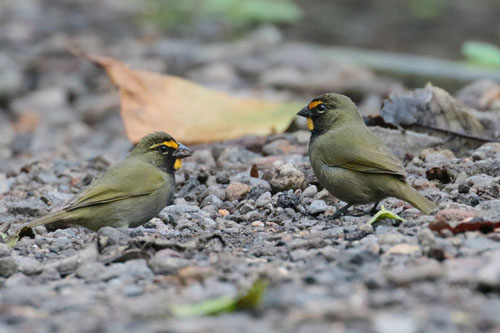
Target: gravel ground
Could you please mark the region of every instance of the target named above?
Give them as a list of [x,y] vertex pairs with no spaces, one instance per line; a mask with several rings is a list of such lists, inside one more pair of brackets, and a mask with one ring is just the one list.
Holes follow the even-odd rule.
[[[418,210],[395,198],[386,199],[383,204],[407,220],[398,226],[387,219],[369,227],[368,206],[357,206],[350,215],[332,221],[331,216],[342,204],[317,185],[306,155],[309,134],[298,121],[293,131],[280,135],[192,147],[196,150],[177,174],[176,201],[144,226],[133,229],[104,228],[95,233],[79,227],[51,231],[37,226],[34,238],[23,237],[12,250],[0,242],[0,332],[102,331],[107,332],[344,332],[499,332],[500,238],[497,232],[434,233],[428,226],[434,221],[458,222],[468,218],[500,219],[500,144],[488,143],[459,157],[439,146],[442,140],[427,135],[377,128],[392,148],[405,161],[409,182],[441,207],[437,216],[422,216]],[[312,79],[321,67],[303,58],[300,66],[294,63],[299,56],[264,50],[269,47],[295,49],[301,57],[312,57],[313,46],[283,45],[278,31],[268,26],[233,44],[199,45],[189,41],[156,38],[153,42],[134,37],[137,32],[127,18],[131,9],[109,1],[80,8],[77,2],[51,6],[52,2],[27,0],[19,3],[7,2],[0,14],[1,42],[8,47],[0,49],[0,228],[3,233],[64,204],[71,196],[127,153],[131,146],[126,139],[118,113],[118,99],[108,80],[97,68],[63,51],[71,43],[116,56],[137,67],[180,74],[196,81],[239,94],[308,101],[316,90],[352,91],[366,112],[378,107],[382,95],[401,86],[394,81],[380,79],[363,69],[346,69],[354,79],[344,86],[338,81],[316,81],[313,89],[296,77]],[[261,276],[270,282],[261,305],[255,312],[239,312],[210,317],[180,319],[170,315],[170,306],[195,303],[220,296],[237,296]],[[106,34],[99,35],[101,27],[112,18],[114,23]],[[82,25],[82,16],[93,24]]]

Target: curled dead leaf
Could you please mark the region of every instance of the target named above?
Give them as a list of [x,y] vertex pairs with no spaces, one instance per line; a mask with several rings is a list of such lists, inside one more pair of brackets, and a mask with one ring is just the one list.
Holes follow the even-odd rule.
[[390,95],[389,99],[385,101],[380,114],[385,123],[394,126],[407,128],[425,132],[446,139],[445,146],[455,152],[463,152],[469,149],[477,147],[485,142],[498,141],[494,136],[494,131],[489,128],[485,128],[478,116],[478,112],[453,98],[447,91],[427,83],[425,88],[416,89],[412,91],[396,92]]

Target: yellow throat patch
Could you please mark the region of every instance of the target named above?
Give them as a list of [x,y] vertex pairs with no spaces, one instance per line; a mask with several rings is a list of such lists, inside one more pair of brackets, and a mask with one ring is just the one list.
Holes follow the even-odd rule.
[[182,163],[181,159],[176,159],[174,165],[174,169],[176,170],[180,168],[181,168],[182,164]]
[[314,124],[312,118],[308,117],[307,120],[307,127],[311,132],[314,128]]
[[159,146],[163,146],[162,145],[175,149],[176,149],[180,146],[173,140],[169,140],[171,141],[165,141],[161,143],[151,145],[149,148],[149,149],[153,149]]

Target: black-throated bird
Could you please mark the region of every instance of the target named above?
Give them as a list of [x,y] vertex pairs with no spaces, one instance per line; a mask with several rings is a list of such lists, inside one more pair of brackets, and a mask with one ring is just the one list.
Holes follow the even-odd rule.
[[346,212],[348,208],[355,204],[376,203],[371,212],[374,213],[379,202],[383,199],[390,196],[409,202],[424,213],[429,214],[438,207],[420,194],[405,181],[405,171],[400,161],[392,154],[381,140],[367,128],[357,107],[347,96],[331,93],[326,93],[314,99],[297,114],[306,118],[311,135],[309,146],[309,155],[314,172],[320,184],[324,187],[333,195],[348,204],[335,212],[334,219]]
[[53,224],[57,227],[67,225],[81,225],[94,231],[105,226],[120,227],[135,227],[146,223],[170,203],[175,192],[175,181],[174,172],[182,166],[181,159],[191,155],[191,150],[182,144],[177,142],[169,135],[163,132],[154,132],[142,138],[127,158],[109,168],[103,175],[92,182],[88,187],[84,188],[60,210],[34,220],[19,229],[13,237],[16,237],[35,226]]

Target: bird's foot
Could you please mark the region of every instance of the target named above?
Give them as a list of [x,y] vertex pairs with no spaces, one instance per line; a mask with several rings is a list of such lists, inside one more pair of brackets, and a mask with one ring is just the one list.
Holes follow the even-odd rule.
[[377,212],[377,207],[380,202],[381,201],[377,201],[374,205],[369,212],[370,216],[374,216]]
[[333,214],[331,218],[334,219],[336,219],[340,217],[346,213],[348,209],[353,205],[351,204],[346,204],[345,206],[339,209]]

